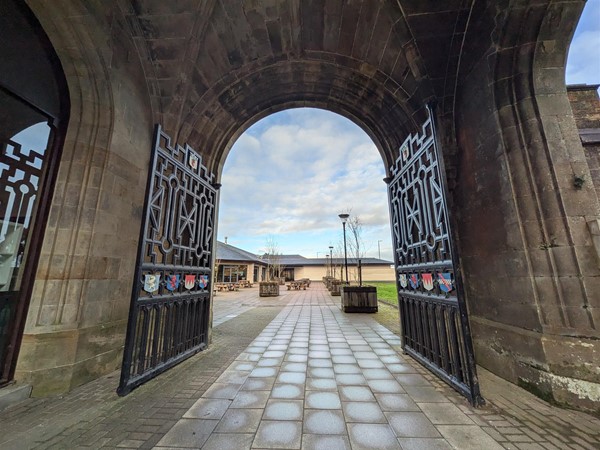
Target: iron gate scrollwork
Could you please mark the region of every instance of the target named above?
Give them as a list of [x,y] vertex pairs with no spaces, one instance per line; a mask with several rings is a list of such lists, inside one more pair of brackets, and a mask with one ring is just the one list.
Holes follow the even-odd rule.
[[208,342],[210,303],[210,288],[212,281],[212,245],[217,189],[213,176],[202,163],[202,157],[189,146],[172,145],[169,137],[157,124],[155,132],[153,150],[145,204],[145,215],[142,226],[122,368],[118,395],[125,395],[137,386],[205,348]]
[[389,193],[392,230],[395,253],[396,275],[403,343],[405,351],[469,399],[473,405],[481,404],[483,400],[480,395],[466,309],[463,298],[460,277],[456,270],[456,256],[453,246],[446,200],[446,187],[442,156],[437,141],[432,108],[428,107],[429,116],[422,126],[422,132],[408,136],[400,148],[399,155],[395,163],[390,169]]

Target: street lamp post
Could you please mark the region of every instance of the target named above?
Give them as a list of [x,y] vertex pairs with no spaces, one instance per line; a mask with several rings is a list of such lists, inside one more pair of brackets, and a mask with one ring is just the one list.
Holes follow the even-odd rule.
[[380,244],[381,241],[382,243],[382,240],[378,240],[378,258],[381,259]]
[[350,214],[344,213],[338,215],[341,220],[343,225],[344,247],[344,261],[346,280],[346,284],[350,283],[349,282],[348,274],[347,259],[346,233],[346,223],[349,216],[349,215]]
[[329,246],[330,255],[330,277],[331,275],[334,279],[335,277],[335,270],[333,265],[333,261],[332,254],[333,246]]
[[330,255],[326,254],[326,276],[329,277],[330,275]]

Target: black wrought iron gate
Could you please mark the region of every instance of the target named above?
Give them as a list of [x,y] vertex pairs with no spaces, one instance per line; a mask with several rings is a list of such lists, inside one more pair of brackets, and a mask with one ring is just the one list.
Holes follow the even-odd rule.
[[206,347],[208,343],[208,324],[210,309],[210,286],[212,279],[212,260],[211,247],[217,190],[213,176],[202,163],[201,156],[188,146],[171,145],[171,140],[157,124],[155,134],[145,205],[145,215],[142,226],[122,368],[118,395],[125,395],[137,386]]
[[480,404],[482,400],[480,395],[466,309],[462,295],[461,279],[457,272],[446,201],[446,186],[442,156],[436,138],[435,125],[432,110],[428,107],[429,117],[422,126],[422,133],[408,136],[400,148],[399,157],[390,169],[389,195],[401,324],[404,350],[468,398],[472,404]]

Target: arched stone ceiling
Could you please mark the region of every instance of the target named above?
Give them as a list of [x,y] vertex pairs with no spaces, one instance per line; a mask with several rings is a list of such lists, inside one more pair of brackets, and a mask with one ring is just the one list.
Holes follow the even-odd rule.
[[391,161],[389,153],[420,120],[425,102],[435,98],[443,103],[445,98],[452,97],[460,50],[472,0],[183,0],[166,2],[162,0],[139,0],[119,3],[144,63],[155,118],[180,142],[186,141],[209,155],[207,163],[215,168],[222,162],[234,137],[253,122],[271,112],[295,106],[317,106],[337,112],[355,121],[373,138],[386,162]]

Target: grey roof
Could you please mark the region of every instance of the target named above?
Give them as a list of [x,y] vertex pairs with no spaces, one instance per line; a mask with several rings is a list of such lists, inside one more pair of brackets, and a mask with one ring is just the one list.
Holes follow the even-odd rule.
[[265,265],[267,264],[256,255],[228,244],[222,243],[224,242],[217,241],[217,245],[216,258],[222,261],[230,261],[249,262],[261,264]]
[[[281,265],[290,267],[291,266],[323,266],[329,264],[329,258],[307,258],[300,255],[280,255],[280,261]],[[368,265],[391,265],[393,262],[376,258],[365,257],[360,259],[363,266]],[[344,264],[344,258],[334,257],[333,260],[335,265],[340,265]],[[348,265],[356,265],[356,258],[348,258]]]

